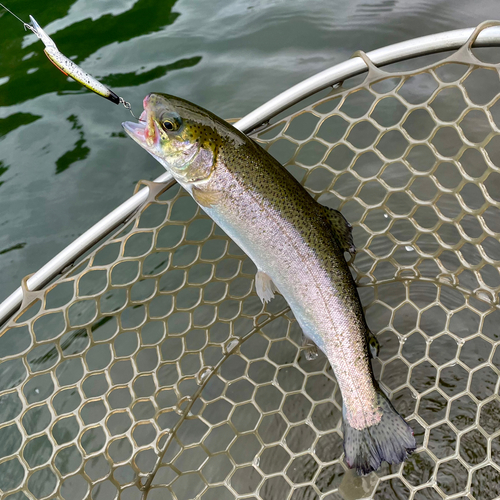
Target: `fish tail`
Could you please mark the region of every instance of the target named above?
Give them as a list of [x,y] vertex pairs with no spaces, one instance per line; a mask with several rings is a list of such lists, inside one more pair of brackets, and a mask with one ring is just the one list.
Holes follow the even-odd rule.
[[402,463],[416,448],[416,442],[411,428],[394,408],[381,389],[377,387],[377,400],[379,408],[382,412],[382,417],[378,424],[360,430],[353,428],[347,421],[344,407],[343,426],[345,460],[349,468],[355,468],[358,474],[363,475],[367,474],[378,469],[383,461],[393,464]]

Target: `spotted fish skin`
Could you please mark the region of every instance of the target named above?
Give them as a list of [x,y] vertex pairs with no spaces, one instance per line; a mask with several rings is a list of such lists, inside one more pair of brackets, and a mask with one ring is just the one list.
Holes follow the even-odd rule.
[[204,210],[253,260],[262,276],[268,276],[287,301],[304,332],[326,355],[335,373],[343,399],[343,420],[345,456],[347,464],[363,474],[377,469],[383,460],[394,464],[402,461],[416,448],[412,430],[394,409],[375,381],[372,373],[367,342],[370,335],[354,281],[344,257],[344,251],[354,252],[350,226],[340,213],[319,205],[283,166],[252,140],[213,114],[187,101],[163,94],[150,94],[144,101],[144,126],[127,122],[123,126],[131,137],[161,162]]

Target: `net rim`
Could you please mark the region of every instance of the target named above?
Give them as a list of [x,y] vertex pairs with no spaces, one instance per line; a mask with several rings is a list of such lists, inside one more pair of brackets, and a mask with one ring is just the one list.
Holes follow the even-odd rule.
[[[125,221],[150,199],[156,186],[164,189],[176,183],[169,173],[165,172],[151,183],[142,182],[145,186],[76,239],[37,271],[23,279],[22,284],[0,304],[0,326],[7,322],[21,306],[27,293],[38,291],[74,262],[89,249]],[[300,101],[328,87],[368,71],[369,67],[363,56],[357,55],[346,61],[337,64],[306,79],[268,101],[232,125],[245,133],[249,133],[281,112]],[[377,67],[425,55],[458,49],[465,44],[478,28],[464,28],[416,38],[383,47],[366,53],[366,57]],[[479,32],[471,47],[483,47],[500,46],[500,26],[489,26]]]

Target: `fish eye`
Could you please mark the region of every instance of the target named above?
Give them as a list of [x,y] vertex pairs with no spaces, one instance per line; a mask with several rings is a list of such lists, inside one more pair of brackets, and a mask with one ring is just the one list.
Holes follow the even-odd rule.
[[170,131],[174,130],[174,124],[172,121],[168,120],[164,120],[162,124],[164,129]]
[[162,127],[164,131],[169,132],[178,130],[181,127],[182,123],[180,116],[175,113],[165,113],[165,115],[161,117],[160,122]]

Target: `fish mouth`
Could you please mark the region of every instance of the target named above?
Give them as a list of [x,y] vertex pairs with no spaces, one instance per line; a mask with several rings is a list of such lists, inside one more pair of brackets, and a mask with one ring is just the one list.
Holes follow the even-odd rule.
[[128,121],[122,123],[122,126],[127,134],[136,142],[140,144],[141,146],[146,147],[146,134],[145,136],[146,128],[146,123],[142,122],[139,123]]
[[[159,149],[161,135],[155,120],[148,118],[138,123],[126,121],[121,124],[127,134],[136,142],[151,153],[153,153]],[[146,111],[141,114],[142,118],[146,112]]]
[[[145,120],[138,123],[129,121],[122,123],[122,126],[127,134],[138,144],[159,162],[163,165],[163,162],[158,149],[160,139],[160,135],[157,127],[153,120],[153,127],[148,127],[147,112],[145,110],[141,115],[140,120]],[[151,134],[151,129],[153,130],[153,134]]]
[[137,143],[149,151],[158,144],[160,137],[159,131],[153,119],[149,115],[147,107],[149,99],[149,95],[147,95],[143,102],[144,109],[139,118],[139,123],[128,121],[122,123],[122,126],[127,134]]

